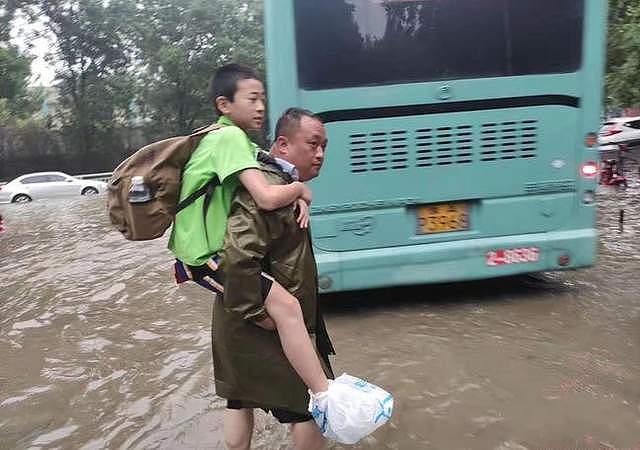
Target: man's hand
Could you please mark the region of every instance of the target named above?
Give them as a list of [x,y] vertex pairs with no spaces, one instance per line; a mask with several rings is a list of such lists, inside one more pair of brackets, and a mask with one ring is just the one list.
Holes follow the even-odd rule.
[[305,185],[307,184],[301,183],[302,185],[302,193],[301,198],[309,205],[311,204],[312,200],[312,192],[308,186]]
[[274,320],[269,317],[266,318],[260,321],[254,321],[254,324],[268,331],[276,331],[276,326]]
[[309,210],[309,205],[301,198],[297,200],[294,205],[295,209],[296,210],[300,211],[296,220],[302,230],[308,228],[310,215]]

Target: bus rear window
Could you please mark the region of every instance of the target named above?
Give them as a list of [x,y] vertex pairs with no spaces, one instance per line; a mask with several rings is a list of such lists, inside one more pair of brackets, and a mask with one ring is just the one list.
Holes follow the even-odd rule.
[[555,2],[535,0],[295,0],[297,56],[300,87],[306,89],[319,89],[456,79],[574,72],[580,68],[584,4],[584,0],[563,0]]

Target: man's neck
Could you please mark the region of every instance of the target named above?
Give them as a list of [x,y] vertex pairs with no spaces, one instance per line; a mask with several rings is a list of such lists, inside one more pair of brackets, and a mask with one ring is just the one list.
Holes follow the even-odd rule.
[[297,168],[289,161],[282,155],[272,149],[268,154],[273,158],[282,170],[284,172],[291,176],[295,181],[299,181],[299,174]]

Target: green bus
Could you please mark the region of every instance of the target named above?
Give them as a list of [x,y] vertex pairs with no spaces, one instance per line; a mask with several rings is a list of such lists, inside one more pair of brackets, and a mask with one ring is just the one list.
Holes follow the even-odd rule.
[[313,182],[312,231],[321,287],[324,292],[497,277],[523,273],[586,267],[595,263],[597,241],[595,196],[598,154],[596,140],[602,97],[607,12],[606,1],[566,0],[265,0],[267,76],[271,124],[288,106],[300,106],[316,112],[326,123],[329,144],[322,175]]

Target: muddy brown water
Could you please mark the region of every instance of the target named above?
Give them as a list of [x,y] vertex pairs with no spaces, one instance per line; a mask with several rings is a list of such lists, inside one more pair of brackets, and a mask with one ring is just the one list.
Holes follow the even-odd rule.
[[[599,222],[601,233],[598,266],[585,270],[473,282],[347,293],[323,297],[329,330],[338,349],[334,369],[367,378],[395,393],[396,408],[391,422],[354,447],[331,445],[335,449],[490,449],[501,450],[640,449],[640,189],[636,181],[624,192],[601,188]],[[104,198],[0,206],[8,230],[0,236],[0,449],[223,449],[221,420],[224,404],[213,392],[210,346],[211,297],[197,286],[177,287],[172,280],[166,241],[130,244],[110,228],[104,213]],[[288,449],[287,428],[260,413],[253,442],[256,449]],[[619,209],[624,209],[626,224],[622,232],[618,226]]]

